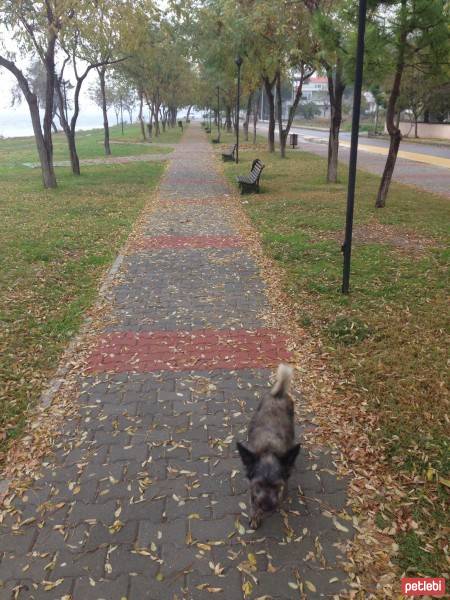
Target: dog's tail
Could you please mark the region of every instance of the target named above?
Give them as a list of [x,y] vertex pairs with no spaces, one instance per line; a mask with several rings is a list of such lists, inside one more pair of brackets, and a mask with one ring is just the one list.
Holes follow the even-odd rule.
[[276,398],[280,398],[287,394],[289,390],[292,379],[293,373],[293,369],[289,366],[285,364],[280,364],[277,371],[276,381],[271,391],[271,395]]

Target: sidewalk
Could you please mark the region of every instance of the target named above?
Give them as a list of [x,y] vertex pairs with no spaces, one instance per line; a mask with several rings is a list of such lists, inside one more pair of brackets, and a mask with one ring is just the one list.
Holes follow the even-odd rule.
[[[192,124],[169,158],[169,165],[159,190],[156,207],[149,217],[144,235],[133,241],[132,252],[126,256],[109,292],[112,307],[107,326],[92,349],[86,374],[79,383],[79,425],[69,422],[55,451],[33,486],[15,499],[0,528],[0,598],[86,600],[262,599],[337,598],[346,585],[343,547],[351,535],[349,522],[338,517],[346,503],[346,481],[336,478],[331,451],[316,447],[313,454],[302,448],[290,486],[289,498],[282,513],[267,519],[256,533],[248,530],[248,494],[234,442],[245,438],[246,424],[278,363],[290,359],[283,333],[266,327],[264,314],[271,310],[256,264],[241,239],[228,209],[230,190],[215,164],[212,150],[199,126]],[[299,436],[312,426],[306,419],[298,427]]]
[[[393,180],[402,183],[437,194],[450,197],[450,159],[445,156],[435,156],[424,153],[422,148],[417,144],[417,148],[414,152],[405,150],[406,142],[401,145],[394,172]],[[382,140],[372,140],[369,146],[369,140],[363,140],[360,136],[357,168],[381,176],[385,166],[388,142],[382,145]],[[312,133],[305,136],[299,127],[293,127],[290,132],[299,133],[299,142],[297,150],[310,152],[326,158],[328,150],[327,136],[319,139]],[[339,151],[339,160],[347,169],[350,153],[350,142],[341,140]],[[258,126],[258,133],[265,135],[268,127],[263,123]],[[436,147],[438,153],[447,154],[449,153]],[[275,131],[276,140],[279,136]]]

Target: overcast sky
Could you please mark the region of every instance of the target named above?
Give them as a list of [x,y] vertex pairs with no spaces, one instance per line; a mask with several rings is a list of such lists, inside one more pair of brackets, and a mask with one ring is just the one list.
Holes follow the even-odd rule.
[[[12,107],[11,102],[12,97],[11,92],[16,83],[16,79],[7,69],[0,67],[0,136],[31,135],[33,134],[27,102],[23,99],[20,105]],[[83,84],[80,100],[81,109],[78,124],[78,129],[97,127],[101,127],[103,121],[100,108],[91,101],[88,94],[88,88],[96,81],[96,72],[91,71]],[[16,62],[21,69],[25,70],[30,61],[30,56],[20,56],[16,45],[0,23],[0,48],[16,53]],[[115,123],[114,111],[110,111],[110,123]]]

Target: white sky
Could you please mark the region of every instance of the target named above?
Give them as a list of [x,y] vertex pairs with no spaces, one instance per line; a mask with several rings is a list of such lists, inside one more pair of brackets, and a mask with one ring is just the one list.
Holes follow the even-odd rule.
[[[32,135],[31,121],[27,103],[23,98],[21,105],[11,107],[11,91],[16,83],[16,78],[7,69],[0,67],[0,136],[25,135]],[[96,81],[96,71],[91,71],[83,84],[80,99],[81,108],[78,123],[78,128],[102,127],[101,109],[89,98],[88,89]],[[25,55],[21,56],[14,41],[5,30],[4,26],[0,25],[0,51],[16,52],[16,63],[23,71],[30,63],[31,55]],[[114,111],[109,114],[111,123],[115,123]],[[70,78],[70,69],[66,71]]]

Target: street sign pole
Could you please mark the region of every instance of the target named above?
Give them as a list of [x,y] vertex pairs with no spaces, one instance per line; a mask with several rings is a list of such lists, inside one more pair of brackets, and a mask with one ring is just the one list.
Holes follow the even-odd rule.
[[354,89],[351,142],[349,168],[346,217],[345,238],[342,248],[344,256],[343,270],[342,291],[343,294],[348,294],[349,290],[351,257],[354,205],[358,143],[360,112],[364,54],[364,43],[366,12],[367,5],[365,0],[359,0],[358,40],[357,41],[357,46]]

